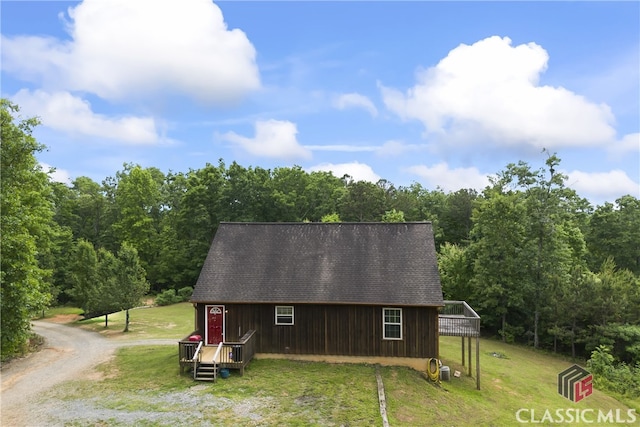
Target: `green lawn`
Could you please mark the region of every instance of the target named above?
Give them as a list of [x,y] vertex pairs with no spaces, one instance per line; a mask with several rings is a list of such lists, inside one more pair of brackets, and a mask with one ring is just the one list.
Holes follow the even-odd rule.
[[194,330],[194,316],[195,310],[191,304],[186,302],[167,306],[157,307],[142,307],[129,310],[130,315],[129,332],[124,333],[125,315],[124,311],[108,315],[108,325],[105,329],[105,316],[75,322],[74,324],[83,328],[93,330],[114,339],[125,340],[154,339],[172,338],[179,339],[183,338]]
[[[57,389],[52,395],[61,400],[92,399],[100,407],[125,411],[159,411],[196,424],[207,422],[218,425],[381,425],[374,365],[339,365],[266,359],[252,361],[242,377],[235,372],[227,379],[219,379],[217,383],[195,383],[188,374],[180,377],[176,346],[134,347],[121,349],[114,360],[98,367],[102,378],[75,381]],[[573,403],[558,394],[556,385],[557,373],[574,364],[570,360],[528,348],[481,339],[481,391],[476,390],[475,378],[467,377],[467,367],[461,366],[460,338],[442,337],[440,341],[441,356],[445,364],[463,373],[461,377],[438,385],[425,380],[424,375],[411,369],[402,367],[381,367],[390,424],[394,426],[494,426],[517,425],[516,411],[523,408],[522,417],[530,420],[533,408],[534,420],[539,422],[547,409],[553,414],[558,410],[587,410],[589,420],[599,411],[621,410],[622,417],[626,417],[628,406],[598,390],[579,403]],[[110,316],[110,329],[116,339],[182,337],[192,331],[193,309],[190,304],[179,304],[174,306],[132,310],[132,332],[122,334],[123,314]],[[104,333],[103,323],[99,319],[84,325]],[[640,399],[625,401],[640,414]],[[143,425],[170,425],[157,421],[148,421]],[[555,423],[534,423],[540,425],[567,425]],[[111,419],[108,425],[118,425],[117,420]],[[570,425],[598,425],[586,423],[574,423]]]

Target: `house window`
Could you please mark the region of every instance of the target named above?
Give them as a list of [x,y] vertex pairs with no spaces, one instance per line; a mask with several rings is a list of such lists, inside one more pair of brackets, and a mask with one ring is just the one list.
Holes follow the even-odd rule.
[[393,340],[402,340],[402,308],[383,308],[383,338]]
[[294,313],[293,306],[275,306],[275,325],[294,325]]

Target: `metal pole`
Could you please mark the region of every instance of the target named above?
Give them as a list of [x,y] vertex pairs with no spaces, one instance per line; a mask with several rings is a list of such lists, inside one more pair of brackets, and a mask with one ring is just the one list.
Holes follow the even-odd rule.
[[463,335],[461,338],[462,360],[462,366],[465,366],[465,340]]
[[472,354],[471,350],[472,346],[471,341],[471,336],[469,336],[468,339],[468,360],[469,376],[473,375],[472,374]]
[[477,390],[480,390],[480,363],[479,342],[479,336],[476,336],[476,376]]

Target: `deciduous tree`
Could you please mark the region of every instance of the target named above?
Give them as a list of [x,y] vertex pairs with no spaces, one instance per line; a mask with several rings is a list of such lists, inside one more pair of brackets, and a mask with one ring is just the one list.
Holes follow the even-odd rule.
[[48,175],[41,168],[34,154],[41,151],[45,148],[32,135],[33,128],[39,124],[36,118],[24,119],[16,118],[20,108],[3,98],[0,102],[1,141],[0,192],[0,224],[2,232],[0,242],[1,258],[0,281],[0,308],[1,353],[3,358],[21,350],[30,334],[30,316],[36,311],[43,309],[50,300],[48,272],[41,267],[38,260],[38,250],[44,250],[43,239],[48,239],[53,213]]

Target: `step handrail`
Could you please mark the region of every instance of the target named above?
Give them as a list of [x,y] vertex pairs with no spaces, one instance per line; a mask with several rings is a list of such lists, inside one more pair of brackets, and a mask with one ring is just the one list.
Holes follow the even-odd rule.
[[223,347],[223,342],[221,341],[218,345],[218,346],[214,355],[213,358],[212,362],[215,364],[219,357],[219,355],[221,351],[222,345]]
[[217,368],[217,364],[216,360],[217,360],[221,351],[223,344],[222,340],[218,345],[218,346],[215,353],[214,354],[212,362],[213,362],[214,366],[214,382],[218,381],[217,380],[217,374],[218,370]]
[[200,341],[195,352],[193,358],[192,356],[193,367],[193,371],[194,379],[196,378],[197,374],[197,365],[200,360],[201,356],[200,352],[202,348],[203,344],[203,341]]

